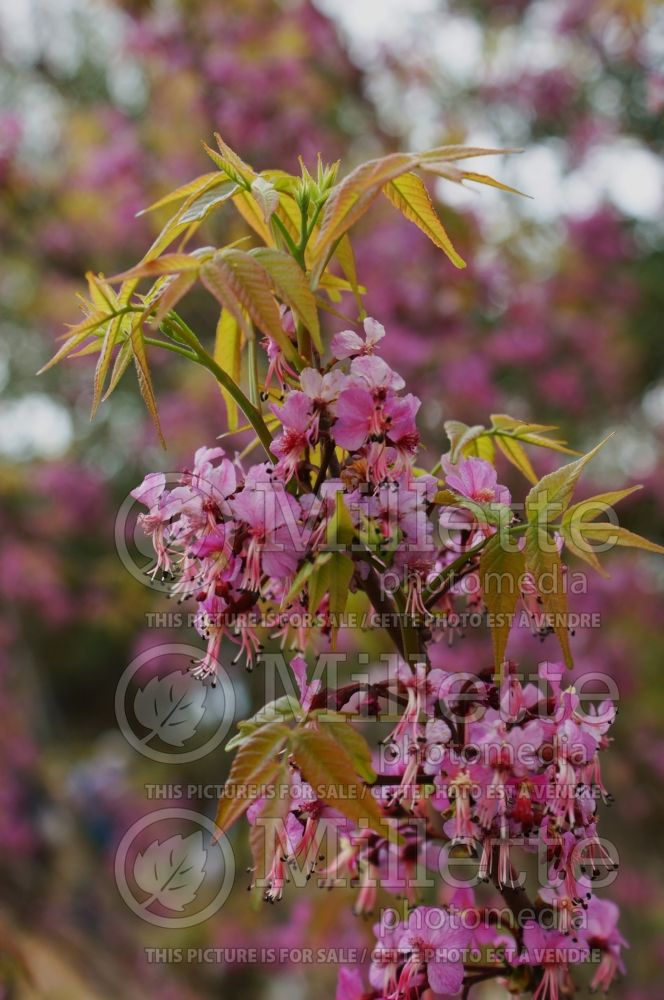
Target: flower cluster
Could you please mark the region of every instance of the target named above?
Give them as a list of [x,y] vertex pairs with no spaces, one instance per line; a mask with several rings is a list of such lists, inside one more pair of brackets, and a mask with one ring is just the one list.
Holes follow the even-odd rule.
[[[197,629],[209,641],[206,653],[193,669],[195,677],[214,679],[225,636],[240,647],[237,655],[253,665],[269,636],[288,648],[300,703],[268,711],[261,724],[294,718],[303,733],[321,739],[325,716],[394,719],[393,731],[372,756],[368,823],[333,794],[298,751],[297,735],[285,757],[283,807],[274,826],[273,787],[255,795],[246,815],[257,832],[267,825],[264,869],[254,877],[269,901],[279,900],[296,869],[327,887],[345,880],[357,888],[355,912],[372,913],[383,893],[404,897],[414,910],[395,926],[380,925],[370,975],[374,998],[420,997],[429,989],[451,995],[484,977],[529,986],[540,1000],[569,990],[569,963],[599,954],[594,983],[605,988],[622,967],[614,906],[593,896],[593,883],[614,873],[618,863],[597,833],[598,804],[611,800],[602,782],[600,761],[616,711],[613,702],[590,700],[564,681],[565,665],[544,661],[535,677],[523,678],[512,661],[468,675],[431,665],[430,650],[450,632],[445,619],[455,602],[465,601],[481,612],[487,599],[478,554],[513,531],[516,557],[523,559],[524,542],[508,488],[500,484],[493,464],[479,455],[445,454],[432,474],[416,468],[418,398],[403,391],[406,383],[378,354],[385,329],[368,317],[363,336],[348,330],[333,337],[329,365],[293,372],[274,343],[267,354],[282,397],[269,405],[281,428],[270,449],[275,459],[245,468],[219,448],[202,448],[171,490],[163,474],[150,474],[132,495],[149,509],[140,520],[153,539],[157,559],[152,573],[173,574],[173,594],[198,601]],[[301,648],[318,649],[340,628],[336,575],[344,566],[349,589],[365,592],[375,609],[395,615],[387,629],[398,647],[382,676],[330,690],[309,676]],[[476,885],[488,884],[507,901],[507,914],[491,921],[469,887],[442,907],[419,906],[432,875],[444,878],[452,859],[462,857],[474,864]],[[525,608],[533,617],[542,601],[541,582],[529,568],[516,583]],[[541,885],[532,904],[525,891],[524,856],[536,857]],[[343,970],[339,997],[364,996],[360,970]],[[553,543],[556,561],[564,540],[559,533]],[[284,330],[291,336],[295,327],[284,312]],[[265,630],[268,610],[277,632]],[[552,915],[548,926],[540,918],[547,907]]]

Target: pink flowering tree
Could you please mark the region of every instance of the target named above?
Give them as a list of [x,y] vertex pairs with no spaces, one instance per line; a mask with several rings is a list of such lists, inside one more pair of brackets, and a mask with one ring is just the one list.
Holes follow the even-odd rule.
[[[633,489],[617,489],[575,503],[576,482],[601,446],[579,457],[547,426],[495,414],[487,426],[450,420],[441,429],[438,455],[425,464],[416,421],[420,400],[381,355],[386,330],[366,313],[349,232],[382,194],[459,268],[465,266],[435,210],[421,175],[504,186],[487,175],[458,168],[457,161],[501,151],[455,146],[373,159],[339,180],[337,164],[294,176],[280,170],[255,171],[217,136],[217,148],[208,150],[214,169],[161,199],[153,208],[168,211],[164,226],[139,264],[113,280],[91,274],[83,321],[69,331],[51,364],[73,354],[96,354],[93,413],[133,365],[147,407],[161,436],[149,357],[162,350],[208,370],[219,384],[226,406],[228,431],[251,436],[238,453],[205,443],[174,487],[162,473],[149,473],[132,495],[147,509],[141,519],[155,546],[154,576],[172,580],[172,593],[197,605],[196,628],[206,645],[191,671],[200,682],[215,684],[219,672],[242,662],[249,669],[283,661],[288,692],[255,709],[226,746],[235,754],[217,813],[217,837],[247,816],[256,894],[274,903],[313,874],[323,887],[353,886],[357,916],[378,912],[371,961],[341,969],[336,995],[342,1000],[469,995],[475,985],[493,979],[510,992],[551,1000],[574,991],[571,967],[589,960],[593,987],[607,989],[623,965],[617,907],[594,892],[614,875],[619,859],[597,829],[601,804],[608,799],[599,767],[617,709],[611,697],[591,698],[564,680],[573,658],[568,616],[569,556],[600,572],[599,554],[614,545],[663,550],[619,525],[612,507]],[[488,627],[486,656],[473,674],[456,669],[450,643],[460,614],[471,614]],[[529,677],[506,655],[516,614],[524,614],[534,634],[559,648]],[[201,223],[224,205],[234,206],[250,235],[220,248],[190,245]],[[214,339],[192,328],[179,311],[200,285],[221,307]],[[383,632],[387,645],[379,663],[362,667],[361,625]],[[573,458],[538,479],[531,456],[539,448]],[[529,484],[517,498],[499,481],[501,461],[514,465]]]

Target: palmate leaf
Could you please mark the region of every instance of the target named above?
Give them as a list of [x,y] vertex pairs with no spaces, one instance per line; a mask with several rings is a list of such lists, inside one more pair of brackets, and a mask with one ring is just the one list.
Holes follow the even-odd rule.
[[415,166],[418,160],[413,154],[395,153],[383,158],[369,161],[359,166],[332,189],[326,204],[318,238],[314,247],[314,261],[312,271],[312,284],[316,285],[328,259],[330,249],[364,214],[386,183]]
[[432,241],[436,246],[443,250],[455,267],[465,269],[466,263],[454,248],[444,227],[437,214],[427,188],[419,176],[410,171],[390,180],[383,188],[383,192],[390,202],[410,221],[415,223]]
[[296,732],[293,739],[293,757],[304,778],[312,787],[317,797],[346,816],[359,826],[367,826],[385,836],[388,829],[376,800],[367,786],[359,780],[353,760],[339,742],[325,730],[302,729]]
[[223,833],[247,810],[254,796],[261,794],[261,786],[265,786],[273,781],[281,766],[280,754],[289,739],[291,732],[282,722],[276,721],[256,730],[239,749],[233,762],[217,812],[216,824]]
[[537,521],[538,510],[547,515],[552,514],[555,518],[565,512],[568,506],[581,473],[586,466],[609,439],[610,435],[592,450],[575,461],[568,464],[543,477],[529,492],[525,501],[526,514],[530,522]]
[[525,571],[525,557],[523,551],[508,551],[502,546],[500,532],[490,540],[482,552],[480,559],[480,578],[484,600],[487,610],[496,622],[490,628],[493,646],[495,670],[502,678],[502,670],[510,629],[510,624],[520,593],[520,584]]

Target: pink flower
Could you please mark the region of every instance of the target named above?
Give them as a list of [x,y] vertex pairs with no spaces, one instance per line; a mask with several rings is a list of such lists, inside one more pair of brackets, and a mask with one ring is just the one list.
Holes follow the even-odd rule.
[[454,491],[478,503],[489,503],[494,502],[508,505],[512,502],[509,490],[504,486],[497,484],[497,472],[490,463],[482,459],[475,457],[464,459],[454,466],[446,456],[442,461],[447,486]]
[[452,926],[447,911],[433,907],[418,907],[409,914],[406,929],[399,939],[399,950],[409,956],[400,975],[397,989],[400,995],[409,996],[409,991],[416,984],[424,964],[429,985],[434,992],[446,995],[458,993],[461,989],[464,976],[464,952],[470,945],[470,933],[467,929]]
[[385,335],[385,328],[374,319],[367,317],[364,321],[365,340],[351,330],[343,331],[335,335],[332,340],[331,348],[333,356],[340,360],[358,355],[368,355],[373,353],[376,345]]
[[283,431],[272,443],[272,451],[281,459],[277,467],[287,480],[292,477],[312,438],[312,419],[313,415],[312,400],[305,392],[291,391],[282,407],[271,406],[272,411],[281,420]]

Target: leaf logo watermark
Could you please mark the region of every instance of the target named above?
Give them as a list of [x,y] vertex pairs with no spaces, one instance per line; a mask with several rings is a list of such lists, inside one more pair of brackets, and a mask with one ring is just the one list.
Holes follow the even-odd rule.
[[125,904],[143,921],[160,927],[177,928],[191,927],[206,921],[221,908],[231,892],[235,875],[235,859],[229,840],[218,826],[207,816],[184,808],[166,808],[150,813],[133,824],[120,841],[115,857],[114,870],[116,885]]
[[163,677],[153,677],[144,688],[138,690],[134,699],[134,711],[137,719],[148,731],[141,741],[147,745],[157,734],[163,742],[175,747],[182,747],[196,732],[205,712],[205,702],[208,689],[201,684],[192,684],[192,679],[186,672],[176,672]]
[[207,859],[207,852],[204,848],[202,831],[197,831],[187,837],[177,834],[160,843],[157,839],[142,853],[138,853],[132,869],[137,886],[150,895],[143,905],[147,910],[156,900],[166,909],[180,912],[193,902],[205,876],[205,863]]
[[200,759],[213,751],[224,741],[234,722],[236,701],[235,690],[230,677],[221,664],[217,663],[217,683],[214,688],[206,686],[187,671],[191,661],[201,655],[198,648],[184,644],[167,643],[157,645],[139,654],[122,674],[116,690],[115,709],[118,725],[127,742],[140,754],[160,763],[188,763]]

